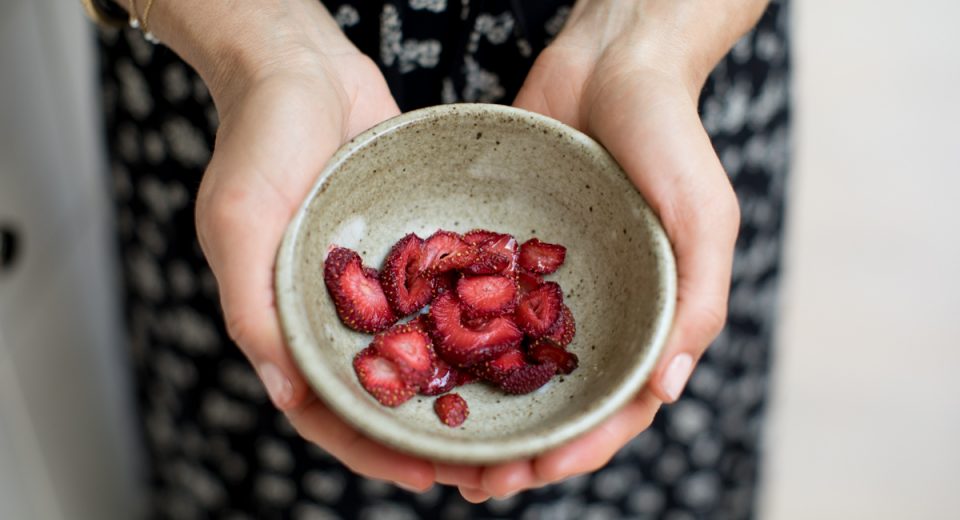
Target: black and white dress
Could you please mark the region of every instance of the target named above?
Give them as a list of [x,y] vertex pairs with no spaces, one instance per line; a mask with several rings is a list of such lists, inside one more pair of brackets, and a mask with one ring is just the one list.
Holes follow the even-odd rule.
[[[352,474],[329,455],[301,440],[272,406],[251,368],[228,338],[221,319],[216,284],[198,247],[193,218],[193,199],[213,145],[218,120],[207,90],[198,77],[167,48],[146,43],[137,31],[101,33],[103,94],[119,240],[123,261],[130,344],[145,441],[149,451],[152,515],[167,518],[365,520],[511,518],[525,519],[742,518],[752,517],[776,302],[789,141],[788,112],[789,85],[785,6],[775,1],[754,30],[737,44],[708,80],[700,104],[702,119],[740,197],[742,226],[736,252],[728,326],[702,360],[680,402],[663,408],[652,427],[632,441],[603,470],[505,500],[471,506],[452,488],[437,486],[420,496]],[[331,0],[325,3],[347,35],[379,64],[402,110],[455,101],[510,103],[537,54],[562,27],[573,0],[421,0],[351,1]]]

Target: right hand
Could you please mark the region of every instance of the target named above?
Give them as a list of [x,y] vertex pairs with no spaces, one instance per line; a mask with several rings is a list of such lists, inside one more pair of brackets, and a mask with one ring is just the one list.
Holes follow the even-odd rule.
[[163,0],[151,15],[151,31],[194,66],[207,83],[217,108],[220,121],[215,150],[201,184],[196,203],[196,222],[200,244],[217,279],[227,331],[258,372],[275,406],[286,414],[301,436],[326,450],[355,472],[419,490],[430,488],[436,477],[433,463],[394,451],[356,432],[313,395],[286,348],[277,315],[273,281],[275,257],[284,231],[331,155],[349,138],[400,112],[377,66],[346,39],[322,5],[315,0],[296,0],[288,2],[194,3],[189,0]]

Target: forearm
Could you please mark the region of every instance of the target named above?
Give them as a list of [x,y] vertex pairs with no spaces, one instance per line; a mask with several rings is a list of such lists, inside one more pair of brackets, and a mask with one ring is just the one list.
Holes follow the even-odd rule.
[[[215,99],[226,97],[229,90],[242,89],[249,83],[268,74],[279,64],[289,68],[291,60],[314,59],[357,52],[321,3],[314,0],[260,0],[255,2],[233,1],[198,2],[193,0],[156,0],[152,3],[147,21],[149,30],[195,69],[213,91]],[[142,19],[149,0],[118,0],[121,6],[130,11],[135,9]],[[304,67],[324,67],[322,63],[303,63]]]
[[768,4],[769,0],[733,0],[720,2],[705,0],[578,0],[558,41],[564,40],[561,44],[586,45],[599,55],[612,49],[629,57],[629,61],[683,77],[692,85],[699,87],[716,64],[729,50],[737,40],[755,24]]

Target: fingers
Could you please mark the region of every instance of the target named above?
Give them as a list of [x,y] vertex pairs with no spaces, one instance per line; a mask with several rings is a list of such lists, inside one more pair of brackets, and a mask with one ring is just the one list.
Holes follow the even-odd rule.
[[478,466],[455,465],[440,463],[436,463],[434,467],[436,475],[436,481],[441,484],[456,486],[462,486],[472,488],[479,488],[482,486],[481,479],[483,467]]
[[469,502],[476,504],[484,502],[490,498],[490,495],[481,489],[466,487],[458,487],[459,491],[464,499]]
[[645,391],[612,417],[593,430],[569,443],[539,456],[534,460],[532,466],[536,480],[546,483],[554,483],[580,474],[594,471],[602,467],[626,444],[634,437],[649,427],[662,402],[652,393]]
[[322,447],[354,472],[372,478],[390,481],[416,491],[424,491],[432,486],[435,480],[435,472],[431,462],[397,452],[358,433],[340,419],[319,400],[315,399],[303,406],[287,412],[287,416],[298,433],[304,438]]
[[526,459],[492,466],[485,468],[482,475],[481,482],[483,491],[496,498],[505,498],[523,490],[541,485],[536,476],[530,460]]

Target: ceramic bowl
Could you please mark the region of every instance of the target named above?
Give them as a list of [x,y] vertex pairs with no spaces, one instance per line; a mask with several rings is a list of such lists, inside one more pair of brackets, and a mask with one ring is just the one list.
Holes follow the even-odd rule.
[[[342,418],[368,436],[404,452],[439,461],[481,464],[533,456],[590,430],[628,402],[640,390],[659,357],[673,318],[676,278],[671,247],[659,221],[615,161],[597,142],[560,122],[532,113],[499,105],[464,104],[438,106],[411,112],[384,122],[347,143],[333,156],[288,228],[278,255],[276,285],[279,313],[290,350],[314,390]],[[439,228],[461,232],[477,228],[512,233],[521,243],[531,237],[567,246],[566,263],[550,278],[560,283],[577,322],[577,335],[568,349],[578,355],[581,365],[572,375],[557,377],[533,394],[511,396],[480,383],[455,389],[469,404],[470,416],[460,428],[444,426],[433,412],[433,397],[417,396],[397,408],[381,407],[360,385],[352,367],[353,355],[370,343],[372,336],[350,331],[340,321],[323,282],[323,261],[331,243],[359,251],[366,265],[379,267],[393,243],[410,231],[426,238]]]

